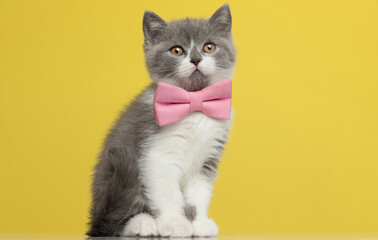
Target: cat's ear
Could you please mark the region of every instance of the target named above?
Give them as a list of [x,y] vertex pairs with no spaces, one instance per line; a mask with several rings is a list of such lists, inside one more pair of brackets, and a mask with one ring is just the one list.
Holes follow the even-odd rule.
[[161,18],[156,14],[150,11],[145,11],[143,19],[143,30],[145,38],[145,42],[147,43],[149,42],[153,42],[160,39],[164,32],[167,25],[167,23]]
[[216,29],[216,30],[224,32],[227,34],[231,34],[232,19],[231,16],[230,8],[228,4],[224,4],[226,5],[221,6],[211,17],[209,20],[210,24],[214,26]]

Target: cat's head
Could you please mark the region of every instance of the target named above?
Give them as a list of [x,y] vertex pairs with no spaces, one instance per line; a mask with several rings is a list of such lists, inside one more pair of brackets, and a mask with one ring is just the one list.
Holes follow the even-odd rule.
[[231,25],[232,23],[230,10],[228,5],[223,5],[208,19],[186,19],[177,21],[167,22],[154,13],[146,10],[143,21],[143,30],[145,38],[144,46],[147,68],[152,79],[156,82],[162,81],[185,89],[188,91],[196,91],[220,81],[232,78],[235,60],[235,50],[232,40]]

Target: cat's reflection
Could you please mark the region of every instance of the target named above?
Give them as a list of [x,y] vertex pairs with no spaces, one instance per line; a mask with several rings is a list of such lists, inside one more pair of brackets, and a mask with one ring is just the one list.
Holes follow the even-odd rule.
[[214,237],[181,237],[183,238],[177,237],[172,238],[160,237],[88,237],[90,238],[86,238],[86,240],[162,240],[166,239],[183,240],[218,240]]

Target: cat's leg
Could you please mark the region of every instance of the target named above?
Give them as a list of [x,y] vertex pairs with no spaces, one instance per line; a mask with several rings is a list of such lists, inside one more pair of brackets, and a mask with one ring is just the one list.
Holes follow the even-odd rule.
[[149,200],[149,208],[157,213],[156,220],[158,231],[161,236],[183,237],[192,236],[192,225],[185,216],[184,209],[184,198],[181,189],[180,181],[183,174],[182,163],[182,154],[176,149],[172,149],[172,143],[166,145],[163,140],[159,142],[160,147],[151,149],[150,154],[148,154],[142,167],[142,173],[146,196]]
[[158,231],[156,223],[154,219],[150,214],[144,213],[140,213],[129,220],[125,226],[123,232],[120,234],[123,236],[156,236],[158,235]]
[[218,233],[218,228],[214,221],[207,217],[207,210],[210,202],[211,194],[215,172],[210,174],[202,171],[202,172],[195,175],[188,179],[183,190],[185,198],[186,205],[184,209],[186,212],[186,217],[192,221],[193,232],[193,236],[203,236],[201,237],[216,236]]

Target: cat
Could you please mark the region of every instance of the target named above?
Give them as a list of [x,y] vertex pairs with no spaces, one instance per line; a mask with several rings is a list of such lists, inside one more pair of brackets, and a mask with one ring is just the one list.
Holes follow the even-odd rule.
[[228,4],[221,6],[209,19],[188,19],[167,22],[154,13],[146,10],[143,18],[144,48],[146,64],[152,83],[127,107],[109,133],[106,139],[95,170],[92,187],[92,203],[90,211],[90,228],[86,235],[93,236],[162,236],[166,237],[215,236],[218,232],[218,228],[214,221],[207,217],[207,209],[211,198],[212,184],[217,173],[217,165],[228,137],[232,120],[217,119],[209,117],[200,112],[191,112],[182,120],[162,126],[156,125],[153,106],[153,101],[157,83],[164,82],[184,89],[190,92],[197,91],[218,82],[232,78],[234,70],[236,52],[231,31],[231,13]]

